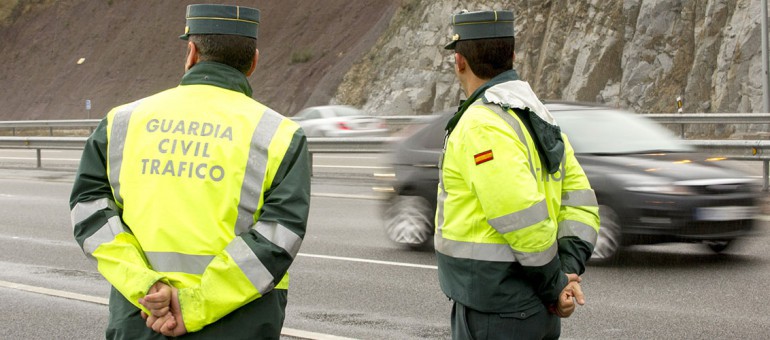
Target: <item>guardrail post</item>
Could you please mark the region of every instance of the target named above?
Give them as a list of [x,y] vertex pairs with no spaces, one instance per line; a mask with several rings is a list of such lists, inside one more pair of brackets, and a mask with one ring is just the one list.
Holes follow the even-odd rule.
[[310,164],[310,176],[313,177],[313,170],[314,156],[312,152],[309,152]]
[[41,150],[39,147],[37,150],[36,148],[37,162],[37,168],[41,168]]
[[769,180],[770,172],[769,174],[770,168],[770,159],[766,159],[764,160],[763,161],[763,191],[767,192],[768,190],[769,184]]

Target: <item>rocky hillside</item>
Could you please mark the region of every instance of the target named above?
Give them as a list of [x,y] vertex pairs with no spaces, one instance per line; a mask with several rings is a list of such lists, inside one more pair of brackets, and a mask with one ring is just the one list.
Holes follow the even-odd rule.
[[685,112],[760,112],[762,108],[760,0],[639,0],[605,1],[596,0],[490,1],[463,1],[459,0],[427,1],[412,0],[403,2],[390,27],[367,56],[348,73],[334,101],[357,105],[381,114],[421,114],[435,112],[456,104],[462,95],[454,79],[452,53],[441,49],[450,35],[449,17],[462,9],[513,9],[516,15],[517,59],[514,66],[543,98],[606,103],[640,112],[676,112],[676,97],[682,95]]
[[[177,38],[184,30],[186,4],[203,2],[237,4],[259,7],[262,13],[259,42],[260,58],[257,70],[250,79],[254,92],[254,97],[284,114],[291,115],[305,106],[328,103],[349,67],[369,50],[389,23],[400,0],[329,0],[317,1],[295,0],[246,1],[223,0],[0,0],[0,101],[0,120],[87,118],[101,117],[112,107],[177,85],[182,73],[186,44]],[[90,112],[85,109],[86,99],[93,103]]]
[[[222,3],[235,3],[260,7],[263,17],[260,32],[260,65],[251,80],[256,98],[289,116],[306,106],[335,102],[355,105],[379,115],[427,114],[455,106],[462,95],[453,73],[452,53],[441,49],[450,35],[449,17],[462,9],[513,9],[516,16],[517,44],[516,69],[543,98],[605,103],[639,112],[676,112],[676,96],[684,98],[684,112],[758,112],[762,110],[760,31],[761,0],[496,0],[482,1],[452,0],[329,0],[317,1],[295,0],[240,1],[213,0]],[[186,45],[176,37],[183,31],[185,5],[199,1],[123,0],[0,0],[0,120],[100,117],[111,107],[178,84]],[[92,110],[86,113],[85,100],[92,100]]]

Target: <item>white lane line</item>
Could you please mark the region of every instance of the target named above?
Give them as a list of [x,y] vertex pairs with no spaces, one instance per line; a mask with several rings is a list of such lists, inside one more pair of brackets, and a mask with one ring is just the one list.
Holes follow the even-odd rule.
[[108,305],[108,299],[70,292],[46,288],[27,285],[4,281],[0,280],[0,287],[9,288],[33,293],[46,295],[87,302],[105,305]]
[[[48,161],[80,161],[80,159],[78,158],[56,158],[42,157],[43,160]],[[33,157],[0,157],[0,159],[5,160],[37,160],[37,158]]]
[[313,332],[299,330],[283,327],[281,334],[283,335],[295,337],[303,339],[320,340],[354,340],[354,338],[350,338],[331,335]]
[[353,262],[357,262],[386,265],[404,267],[416,268],[437,270],[437,266],[431,265],[427,265],[397,262],[385,261],[367,259],[344,257],[333,256],[313,254],[298,253],[298,255],[306,257],[327,259]]
[[[0,280],[0,287],[14,289],[39,294],[46,295],[80,301],[93,303],[103,305],[109,305],[109,300],[106,298],[97,297],[65,291],[16,283]],[[326,334],[313,332],[294,329],[284,327],[281,332],[282,335],[296,337],[304,339],[317,340],[354,340],[351,338],[342,337]]]
[[320,154],[316,154],[312,157],[316,158],[320,158],[339,159],[379,159],[382,157],[374,156],[362,156],[338,155]]
[[386,166],[353,166],[333,165],[313,165],[314,168],[336,168],[357,169],[392,169],[392,167]]
[[381,196],[367,195],[340,194],[328,193],[311,193],[311,197],[315,197],[336,198],[361,199],[370,200],[384,200],[385,198]]

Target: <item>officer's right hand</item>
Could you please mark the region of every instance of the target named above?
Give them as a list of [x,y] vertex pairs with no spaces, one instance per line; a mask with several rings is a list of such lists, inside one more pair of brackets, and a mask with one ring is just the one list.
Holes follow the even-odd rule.
[[575,282],[580,283],[582,282],[582,278],[577,274],[573,273],[567,273],[568,282]]
[[557,315],[564,318],[569,317],[575,311],[576,307],[575,302],[580,305],[585,305],[585,298],[579,283],[575,281],[571,281],[561,292],[557,304]]
[[178,289],[172,286],[172,296],[170,306],[170,310],[168,314],[174,318],[173,322],[168,321],[161,328],[160,333],[166,336],[175,337],[181,336],[187,333],[187,329],[182,316],[182,313],[178,295]]

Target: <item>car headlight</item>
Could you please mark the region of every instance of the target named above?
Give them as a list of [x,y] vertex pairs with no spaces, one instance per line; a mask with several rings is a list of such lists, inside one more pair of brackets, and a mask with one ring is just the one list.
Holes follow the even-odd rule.
[[697,194],[688,186],[677,185],[669,181],[657,177],[637,175],[626,174],[618,176],[618,177],[622,178],[624,189],[629,191],[636,192],[653,194],[674,195],[693,195]]

